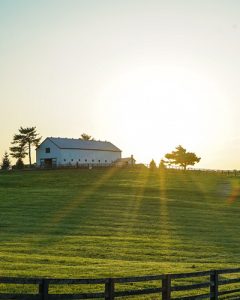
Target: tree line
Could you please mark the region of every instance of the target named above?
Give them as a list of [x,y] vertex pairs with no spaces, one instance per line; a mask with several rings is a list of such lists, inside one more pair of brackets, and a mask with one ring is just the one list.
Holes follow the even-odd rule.
[[[10,156],[16,159],[16,168],[21,169],[25,166],[23,160],[28,155],[29,164],[30,168],[32,166],[31,153],[31,149],[33,146],[38,147],[42,138],[37,132],[36,127],[25,127],[27,128],[20,127],[17,134],[14,134],[12,144],[10,148]],[[187,166],[193,165],[199,162],[201,158],[197,156],[194,152],[187,152],[187,150],[180,145],[175,148],[175,150],[170,153],[165,154],[165,159],[160,160],[159,169],[164,169],[169,166],[179,166],[186,170]],[[9,169],[11,163],[9,157],[9,155],[6,151],[2,159],[1,168],[5,170]],[[93,137],[85,133],[82,133],[80,139],[85,140],[94,140]],[[157,168],[156,164],[154,160],[152,160],[149,165],[150,169],[152,170]]]
[[[193,152],[187,152],[187,150],[180,145],[178,147],[177,145],[176,150],[175,150],[170,153],[165,154],[165,159],[160,160],[159,169],[164,169],[168,167],[169,166],[179,166],[183,168],[183,170],[187,170],[187,166],[192,166],[199,162],[202,159]],[[149,165],[150,169],[156,169],[157,167],[155,161],[152,159]]]
[[[36,127],[25,127],[27,128],[20,127],[17,134],[14,134],[13,139],[14,140],[10,143],[13,145],[9,148],[10,150],[10,156],[16,159],[16,168],[21,169],[25,166],[23,160],[27,155],[29,160],[29,165],[32,166],[31,153],[32,146],[38,147],[42,138],[37,132]],[[9,157],[9,155],[6,151],[3,157],[1,166],[3,170],[9,169],[11,163]]]
[[[27,128],[20,127],[17,134],[14,134],[13,139],[12,143],[11,141],[12,146],[9,148],[10,152],[10,156],[16,159],[16,163],[15,165],[17,169],[21,169],[24,167],[24,163],[23,159],[27,156],[28,156],[29,164],[30,168],[32,165],[31,154],[31,150],[33,146],[38,147],[42,138],[37,132],[36,127],[25,127]],[[8,152],[6,151],[3,156],[1,164],[1,169],[3,170],[7,170],[11,167],[11,163]],[[80,139],[85,140],[95,140],[92,136],[85,133],[82,133]]]

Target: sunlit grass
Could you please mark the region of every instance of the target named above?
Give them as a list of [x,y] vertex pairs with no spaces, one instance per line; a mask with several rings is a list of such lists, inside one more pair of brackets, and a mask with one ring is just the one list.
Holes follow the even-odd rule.
[[171,273],[240,266],[240,257],[238,247],[240,243],[239,194],[239,179],[216,174],[206,174],[190,172],[162,172],[146,170],[129,170],[108,169],[104,170],[73,170],[0,173],[0,275],[4,276],[86,277],[101,277]]

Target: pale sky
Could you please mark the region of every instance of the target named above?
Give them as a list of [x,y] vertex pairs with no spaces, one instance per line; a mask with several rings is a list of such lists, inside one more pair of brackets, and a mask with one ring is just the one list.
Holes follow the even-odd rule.
[[48,0],[44,1],[32,0],[0,0],[0,95],[1,107],[0,126],[1,130],[0,155],[9,150],[13,136],[20,126],[26,127],[35,126],[44,139],[48,136],[78,138],[84,131],[97,139],[110,141],[124,151],[123,156],[134,155],[138,162],[148,163],[153,158],[158,163],[163,156],[180,144],[202,158],[197,168],[240,169],[240,136],[239,131],[240,91],[240,0],[234,0],[118,0]]

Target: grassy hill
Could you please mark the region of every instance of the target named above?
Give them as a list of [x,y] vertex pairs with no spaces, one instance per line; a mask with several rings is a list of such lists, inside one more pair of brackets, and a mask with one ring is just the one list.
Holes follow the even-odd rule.
[[222,175],[192,172],[152,172],[148,170],[121,170],[117,169],[89,170],[65,170],[0,173],[0,276],[36,276],[59,277],[103,277],[140,275],[203,270],[211,268],[236,267],[240,265],[239,245],[240,241],[240,228],[239,179]]

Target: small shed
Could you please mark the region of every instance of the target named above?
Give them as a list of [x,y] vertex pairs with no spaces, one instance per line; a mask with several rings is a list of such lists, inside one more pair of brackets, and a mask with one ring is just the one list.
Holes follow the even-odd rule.
[[133,156],[132,154],[131,157],[121,158],[116,161],[115,164],[118,167],[127,167],[134,166],[136,162],[136,161]]

